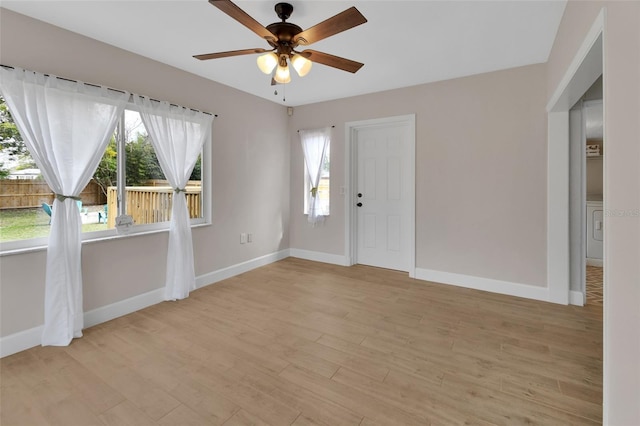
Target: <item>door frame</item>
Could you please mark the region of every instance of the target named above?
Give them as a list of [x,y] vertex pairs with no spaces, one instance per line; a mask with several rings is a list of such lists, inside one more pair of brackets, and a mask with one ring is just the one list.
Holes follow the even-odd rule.
[[408,236],[404,242],[406,251],[409,255],[409,277],[415,278],[415,186],[416,179],[415,174],[416,130],[415,122],[416,118],[415,114],[349,122],[345,123],[345,254],[347,266],[355,265],[357,257],[357,213],[355,208],[357,188],[355,188],[357,181],[357,153],[356,138],[358,130],[376,127],[385,127],[391,125],[407,125],[409,129],[407,152],[408,164],[402,164],[407,167],[408,179],[407,185],[410,196],[405,207],[409,214],[407,229]]
[[[604,67],[604,48],[606,9],[603,7],[596,18],[569,67],[547,105],[548,120],[547,221],[547,272],[548,300],[553,303],[581,305],[584,297],[578,292],[570,292],[570,249],[569,177],[569,111],[602,73],[603,77],[603,115],[606,110],[606,71]],[[603,187],[606,188],[606,161],[604,162]],[[606,267],[606,235],[603,260]],[[605,192],[604,199],[605,209],[607,202]],[[605,271],[604,286],[607,281]],[[605,131],[606,135],[606,120],[604,120]]]
[[[573,108],[569,111],[569,168],[570,172],[569,181],[569,225],[570,261],[569,303],[582,306],[586,303],[586,242],[587,238],[586,201],[586,152],[584,148],[586,144],[586,116],[584,108],[585,101],[579,101],[579,107]],[[577,280],[578,290],[570,290]]]

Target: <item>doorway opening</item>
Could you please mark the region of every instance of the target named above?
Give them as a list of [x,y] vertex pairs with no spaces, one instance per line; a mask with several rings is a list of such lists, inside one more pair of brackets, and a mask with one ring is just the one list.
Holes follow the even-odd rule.
[[603,256],[604,226],[603,204],[604,194],[603,176],[604,158],[606,150],[603,129],[602,77],[601,75],[570,111],[570,167],[569,188],[570,198],[569,202],[570,218],[570,303],[578,305],[587,304],[602,307],[603,301]]
[[[584,304],[584,291],[571,289],[572,263],[572,253],[581,252],[586,226],[579,225],[577,233],[571,231],[576,222],[571,220],[572,214],[578,215],[577,210],[572,208],[572,194],[581,193],[582,188],[571,188],[576,179],[571,177],[570,132],[570,111],[601,75],[606,83],[606,75],[603,71],[603,38],[605,14],[604,8],[597,17],[563,78],[547,106],[548,116],[547,242],[547,270],[549,301],[561,304]],[[576,267],[574,262],[574,271],[581,270],[584,276],[584,269]],[[603,105],[606,105],[606,93],[603,93]],[[579,218],[586,218],[586,213],[580,214]],[[581,266],[585,264],[584,256],[582,256]],[[580,235],[579,239],[575,240],[575,235]],[[584,181],[578,178],[579,185]],[[603,255],[603,264],[607,260]],[[581,147],[580,155],[584,155]],[[602,201],[606,204],[606,198]]]

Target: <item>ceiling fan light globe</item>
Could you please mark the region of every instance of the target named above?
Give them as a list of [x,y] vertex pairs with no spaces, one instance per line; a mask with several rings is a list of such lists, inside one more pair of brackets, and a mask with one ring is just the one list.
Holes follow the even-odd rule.
[[290,72],[288,66],[286,66],[278,65],[274,78],[274,79],[277,83],[284,84],[288,83],[291,81]]
[[278,56],[274,52],[270,52],[265,54],[258,57],[257,60],[257,64],[260,71],[266,74],[270,74],[273,70],[278,64]]
[[310,71],[312,66],[312,62],[299,54],[295,54],[292,59],[291,62],[298,75],[302,77],[306,76]]

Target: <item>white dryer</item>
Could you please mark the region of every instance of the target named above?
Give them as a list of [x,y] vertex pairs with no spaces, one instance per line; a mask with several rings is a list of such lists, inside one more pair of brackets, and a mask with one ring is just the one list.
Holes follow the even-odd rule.
[[587,201],[587,216],[586,220],[587,226],[586,232],[587,248],[586,252],[587,264],[591,264],[595,266],[602,266],[603,252],[603,242],[604,226],[603,205],[602,201]]

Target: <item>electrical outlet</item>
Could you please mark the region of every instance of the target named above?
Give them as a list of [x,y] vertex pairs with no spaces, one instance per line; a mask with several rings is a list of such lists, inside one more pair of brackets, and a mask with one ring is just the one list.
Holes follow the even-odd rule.
[[247,243],[247,234],[245,233],[241,233],[240,236],[240,243],[243,244]]
[[247,236],[247,241],[248,243],[252,243],[253,241],[253,237],[252,233],[248,233]]

